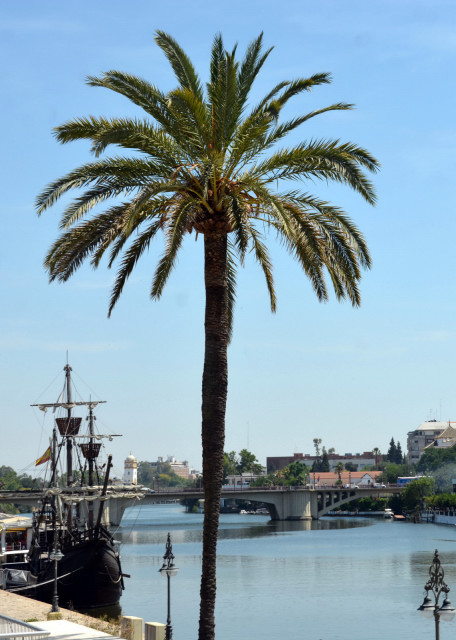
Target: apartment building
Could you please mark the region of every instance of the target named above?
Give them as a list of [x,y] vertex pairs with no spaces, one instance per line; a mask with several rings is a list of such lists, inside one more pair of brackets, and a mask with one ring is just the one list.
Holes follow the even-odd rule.
[[408,432],[407,437],[407,455],[409,463],[416,463],[420,458],[425,448],[435,442],[440,435],[450,427],[456,423],[447,421],[443,422],[435,420],[424,421],[416,430]]

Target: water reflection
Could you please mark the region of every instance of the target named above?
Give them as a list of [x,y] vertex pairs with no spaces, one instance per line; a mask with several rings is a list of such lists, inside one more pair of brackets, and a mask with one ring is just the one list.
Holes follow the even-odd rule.
[[[237,514],[224,514],[221,519],[218,537],[219,541],[246,538],[259,538],[291,532],[350,529],[371,526],[372,520],[364,518],[323,518],[317,521],[302,520],[288,521],[271,521],[268,516],[241,516]],[[173,543],[200,543],[202,539],[202,516],[198,517],[198,521],[194,520],[195,514],[187,514],[182,511],[177,517],[169,517],[167,522],[160,521],[158,514],[147,513],[147,523],[137,513],[135,519],[131,516],[124,519],[121,527],[116,533],[116,538],[123,544],[162,544],[166,537],[168,531],[172,531]]]

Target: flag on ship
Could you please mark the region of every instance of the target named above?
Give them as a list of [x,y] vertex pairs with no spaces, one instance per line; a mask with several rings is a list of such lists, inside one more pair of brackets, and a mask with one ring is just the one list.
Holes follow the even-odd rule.
[[48,461],[50,461],[49,460],[51,456],[51,447],[49,446],[42,456],[36,460],[35,465],[36,466],[40,465]]

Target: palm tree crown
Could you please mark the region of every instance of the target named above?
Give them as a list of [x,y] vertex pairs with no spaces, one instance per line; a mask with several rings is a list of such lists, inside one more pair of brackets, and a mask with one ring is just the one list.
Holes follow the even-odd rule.
[[[165,250],[157,266],[151,288],[151,296],[159,299],[186,234],[195,232],[204,238],[206,307],[205,316],[205,354],[202,389],[202,451],[205,507],[203,542],[199,640],[213,640],[216,584],[216,550],[220,499],[223,474],[226,399],[228,379],[227,346],[231,334],[237,265],[243,265],[247,252],[252,252],[264,273],[272,310],[277,308],[271,262],[264,237],[268,229],[274,232],[301,266],[320,300],[328,299],[328,278],[338,299],[348,298],[354,306],[361,302],[358,287],[362,269],[371,265],[364,237],[343,210],[299,189],[287,189],[285,184],[301,180],[338,182],[350,186],[372,205],[375,200],[373,187],[365,173],[378,170],[378,162],[363,148],[336,140],[312,139],[288,148],[278,146],[285,136],[310,119],[325,112],[351,109],[351,105],[340,102],[289,120],[281,120],[282,110],[291,98],[331,80],[326,72],[303,79],[279,82],[254,108],[247,109],[250,90],[271,50],[262,51],[262,34],[249,45],[241,63],[236,58],[236,47],[230,52],[225,50],[221,35],[216,36],[212,45],[209,82],[204,87],[187,55],[168,34],[158,31],[155,39],[169,60],[177,79],[178,87],[166,94],[145,80],[117,70],[87,79],[90,85],[107,88],[123,95],[146,112],[146,119],[78,118],[54,129],[57,140],[63,143],[83,139],[92,140],[92,152],[98,159],[111,144],[134,153],[130,155],[117,155],[85,164],[49,185],[37,198],[37,213],[41,213],[71,189],[83,190],[64,210],[61,221],[62,234],[49,250],[45,262],[51,280],[66,281],[88,257],[96,268],[107,251],[109,268],[119,259],[119,268],[110,299],[109,315],[118,299],[131,272],[160,230],[165,234]],[[101,214],[97,205],[107,204]]]
[[[262,34],[251,43],[241,64],[235,58],[236,48],[230,53],[224,49],[221,35],[215,37],[212,50],[209,81],[205,89],[185,52],[168,34],[157,32],[156,41],[171,63],[179,84],[176,89],[165,94],[145,80],[119,71],[111,71],[88,79],[89,85],[105,87],[124,95],[146,112],[153,119],[79,118],[55,128],[56,139],[63,143],[83,139],[92,140],[92,152],[98,158],[110,144],[138,152],[134,157],[116,156],[83,165],[47,187],[37,199],[38,213],[42,212],[72,188],[86,188],[85,192],[68,206],[62,216],[61,226],[65,231],[52,247],[45,261],[51,280],[67,280],[88,256],[96,267],[109,247],[109,267],[122,255],[109,309],[110,313],[136,263],[160,229],[166,234],[166,250],[157,267],[151,290],[152,298],[159,298],[186,233],[228,233],[229,271],[228,288],[230,318],[234,300],[235,262],[242,264],[247,251],[252,250],[265,275],[272,311],[277,307],[269,254],[263,240],[265,229],[272,229],[302,266],[320,300],[327,300],[326,270],[338,299],[348,297],[355,306],[361,302],[358,287],[361,267],[370,267],[370,258],[364,237],[341,209],[299,190],[275,191],[277,183],[307,179],[331,180],[348,184],[372,204],[375,200],[374,189],[362,170],[376,171],[378,163],[367,151],[353,144],[323,139],[306,141],[291,148],[276,149],[277,144],[290,132],[311,118],[328,111],[351,109],[352,105],[341,102],[281,123],[281,110],[291,98],[316,86],[330,82],[330,74],[320,73],[306,79],[279,82],[246,116],[247,101],[253,82],[272,49],[262,53]],[[95,205],[121,195],[128,199],[81,223]]]

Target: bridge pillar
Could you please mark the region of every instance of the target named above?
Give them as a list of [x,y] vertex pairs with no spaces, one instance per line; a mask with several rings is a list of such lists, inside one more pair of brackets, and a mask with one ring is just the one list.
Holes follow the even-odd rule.
[[124,512],[127,506],[131,506],[131,500],[128,501],[124,499],[120,498],[112,498],[106,501],[104,509],[105,510],[104,515],[110,526],[119,526]]
[[318,518],[318,514],[317,493],[310,491],[298,491],[291,490],[289,491],[281,491],[280,493],[268,495],[267,501],[270,505],[270,509],[271,519],[276,520],[310,520]]

